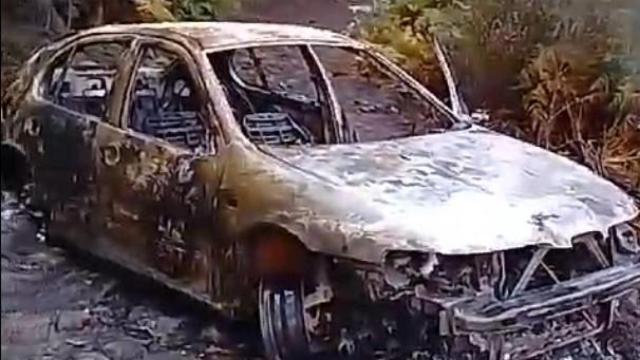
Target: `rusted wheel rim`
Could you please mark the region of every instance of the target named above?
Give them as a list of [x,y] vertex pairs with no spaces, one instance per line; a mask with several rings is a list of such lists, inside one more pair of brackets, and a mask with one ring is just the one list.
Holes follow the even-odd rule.
[[309,349],[304,320],[304,310],[303,306],[304,286],[301,280],[262,280],[259,289],[259,302],[260,324],[265,353],[268,359],[275,360],[305,359],[309,357]]

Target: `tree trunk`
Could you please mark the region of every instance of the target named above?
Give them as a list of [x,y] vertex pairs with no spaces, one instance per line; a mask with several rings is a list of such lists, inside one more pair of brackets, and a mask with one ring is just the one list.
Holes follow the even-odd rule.
[[66,25],[65,21],[58,12],[54,4],[53,0],[1,0],[2,15],[3,19],[19,25],[31,26],[35,26],[47,31],[57,33],[64,33],[69,29]]

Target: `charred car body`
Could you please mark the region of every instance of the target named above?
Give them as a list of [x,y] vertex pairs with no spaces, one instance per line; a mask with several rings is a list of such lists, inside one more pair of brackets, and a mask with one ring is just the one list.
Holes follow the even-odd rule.
[[[367,356],[378,351],[419,356],[445,352],[457,359],[480,354],[491,359],[526,359],[597,334],[611,324],[618,299],[640,287],[640,243],[631,222],[639,213],[632,200],[617,187],[567,159],[475,125],[460,98],[440,47],[435,44],[447,93],[437,97],[367,45],[328,31],[288,25],[235,23],[164,24],[106,26],[71,35],[34,53],[3,100],[2,148],[3,184],[17,189],[28,182],[31,205],[47,212],[47,233],[183,291],[233,317],[258,317],[267,355],[273,359],[305,358],[310,353],[334,352]],[[353,99],[353,93],[367,93],[376,103]]]

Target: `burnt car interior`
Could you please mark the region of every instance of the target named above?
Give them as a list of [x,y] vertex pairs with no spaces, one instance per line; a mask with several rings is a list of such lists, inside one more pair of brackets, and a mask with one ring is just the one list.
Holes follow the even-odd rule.
[[174,145],[195,151],[203,151],[207,149],[208,130],[202,115],[203,104],[197,93],[195,81],[186,64],[178,55],[162,49],[149,47],[143,50],[142,59],[135,73],[134,88],[129,111],[129,127],[141,133],[162,139]]
[[126,49],[126,44],[117,42],[91,44],[81,47],[74,48],[61,57],[46,76],[44,94],[45,98],[52,100],[53,102],[66,108],[83,114],[87,114],[102,118],[106,115],[108,100],[116,73],[119,57]]
[[[328,100],[328,88],[332,88],[342,109],[342,117],[350,128],[352,141],[377,141],[448,130],[455,124],[453,120],[422,97],[412,88],[369,56],[351,49],[322,46],[310,48],[302,46],[263,46],[219,52],[210,54],[210,61],[226,92],[235,116],[247,137],[255,143],[275,145],[316,144],[327,144],[337,142],[330,134],[335,123]],[[376,104],[359,100],[354,94],[364,93],[379,100]],[[318,65],[324,67],[329,77],[325,82]],[[379,131],[382,122],[386,130],[383,134]],[[289,62],[286,67],[282,65],[283,61]],[[370,76],[374,70],[377,76]],[[315,55],[320,60],[318,64]]]
[[[305,47],[287,46],[274,46],[232,50],[212,54],[210,60],[223,85],[234,112],[245,134],[251,141],[275,145],[308,144],[327,143],[325,129],[330,121],[330,111],[321,87],[320,78],[315,70],[308,63],[308,52]],[[281,64],[284,58],[288,63],[287,73]]]
[[[167,141],[173,145],[194,151],[207,151],[209,131],[202,114],[203,104],[196,91],[194,79],[185,62],[178,55],[159,48],[147,47],[143,49],[141,62],[135,72],[135,86],[129,109],[129,127],[141,133]],[[119,42],[100,42],[73,49],[62,57],[46,76],[44,95],[55,103],[73,111],[101,118],[105,117],[120,55],[126,51],[127,44]]]

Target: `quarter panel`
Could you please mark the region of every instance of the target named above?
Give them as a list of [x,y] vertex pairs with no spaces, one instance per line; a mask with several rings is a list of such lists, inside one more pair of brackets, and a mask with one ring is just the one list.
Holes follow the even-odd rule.
[[52,225],[51,231],[68,237],[89,236],[90,209],[95,193],[95,174],[93,148],[98,120],[90,117],[68,111],[50,103],[35,100],[23,104],[24,109],[20,113],[15,124],[20,124],[16,134],[16,141],[23,149],[33,170],[35,184],[34,191],[34,202],[49,211]]

